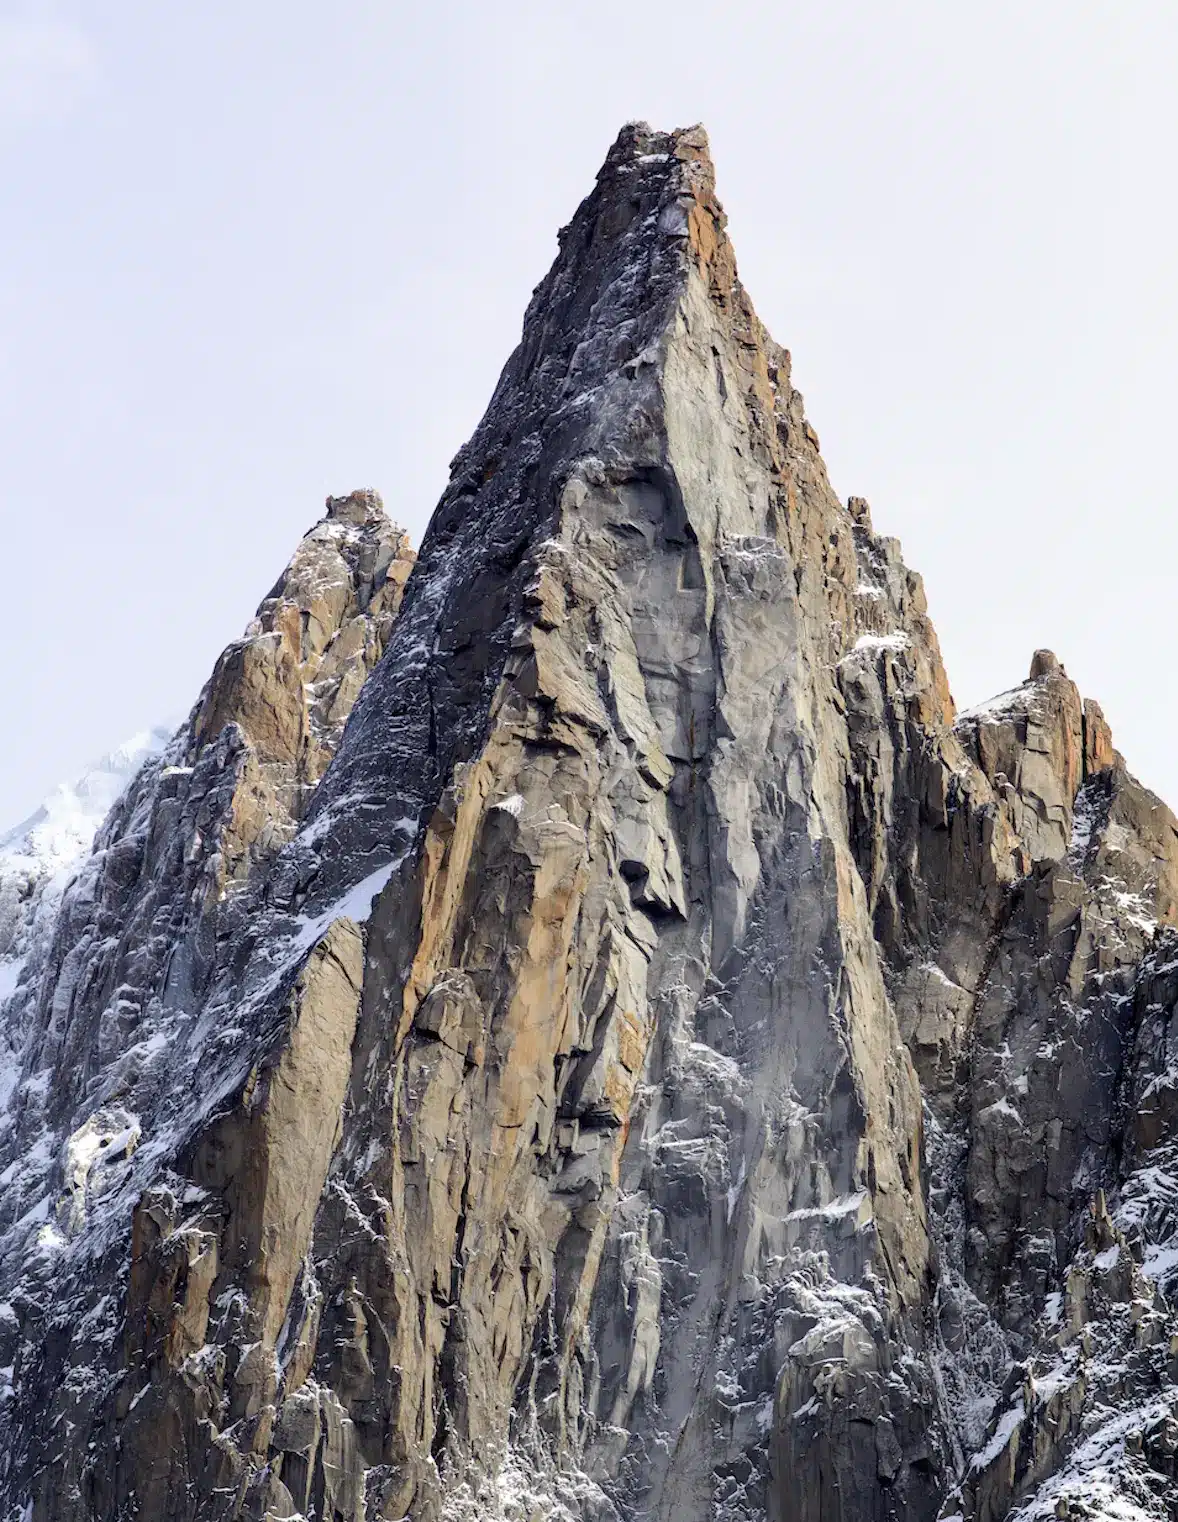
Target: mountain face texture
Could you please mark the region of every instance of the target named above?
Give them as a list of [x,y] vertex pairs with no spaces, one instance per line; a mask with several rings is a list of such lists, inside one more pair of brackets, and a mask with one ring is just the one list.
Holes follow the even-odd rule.
[[523,336],[414,556],[371,492],[332,500],[242,640],[225,651],[185,726],[130,782],[68,886],[15,902],[0,950],[0,1029],[8,1072],[0,1139],[0,1516],[24,1522],[419,1519],[423,1522],[901,1522],[1178,1519],[1178,885],[1178,820],[1128,774],[1103,718],[1048,651],[1035,652],[1027,681],[979,709],[956,715],[920,584],[859,499],[835,498],[789,367],[739,285],[703,132],[624,128],[527,311]]

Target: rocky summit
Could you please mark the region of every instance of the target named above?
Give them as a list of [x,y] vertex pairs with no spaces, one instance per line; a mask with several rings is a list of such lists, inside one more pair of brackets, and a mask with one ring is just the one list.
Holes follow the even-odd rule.
[[738,278],[703,132],[625,127],[561,241],[481,424],[462,450],[416,558],[371,491],[333,500],[173,738],[152,747],[80,860],[39,866],[32,833],[6,840],[0,883],[0,1515],[7,1522],[217,1522],[303,1518],[334,1522],[969,1522],[1178,1519],[1178,820],[1129,774],[1101,713],[1046,650],[1033,653],[1028,679],[977,710],[956,714],[921,586],[860,499],[835,497],[784,350],[766,334]]

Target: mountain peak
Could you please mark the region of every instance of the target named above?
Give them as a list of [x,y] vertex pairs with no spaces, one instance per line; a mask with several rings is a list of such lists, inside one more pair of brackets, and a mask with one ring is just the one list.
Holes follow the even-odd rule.
[[956,718],[921,582],[858,498],[836,498],[789,366],[738,281],[703,130],[627,125],[567,228],[477,430],[460,452],[416,559],[369,491],[332,499],[241,639],[227,648],[172,749],[119,799],[6,1011],[0,1214],[0,1477],[6,1500],[41,1522],[263,1518],[733,1522],[1027,1522],[1105,1497],[1111,1514],[1170,1521],[1178,1330],[1167,1296],[1178,1274],[1178,821],[1128,775],[1101,715],[1043,650],[1022,686]]
[[675,160],[685,164],[696,164],[704,167],[708,176],[714,178],[708,135],[701,123],[665,132],[654,129],[646,121],[635,121],[623,125],[608,154],[602,173],[610,167],[629,166],[635,159],[642,163],[653,163]]
[[357,490],[340,497],[327,497],[325,506],[328,519],[360,525],[366,525],[387,520],[382,498],[378,492],[369,488]]
[[1040,649],[1034,652],[1030,666],[1029,679],[1034,681],[1042,677],[1055,674],[1066,675],[1062,664],[1052,650]]

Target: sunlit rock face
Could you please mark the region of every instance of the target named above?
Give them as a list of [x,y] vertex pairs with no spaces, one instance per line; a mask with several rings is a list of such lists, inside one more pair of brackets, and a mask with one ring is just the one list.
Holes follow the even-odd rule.
[[482,423],[463,450],[416,559],[371,492],[332,500],[242,640],[225,651],[185,727],[137,773],[31,939],[2,1006],[10,1076],[0,1147],[0,1494],[10,1516],[49,1521],[252,1518],[857,1522],[1178,1516],[1178,1326],[1167,1301],[1178,1267],[1178,822],[1128,775],[1103,719],[1049,652],[1035,652],[1026,684],[956,716],[921,586],[860,500],[835,498],[789,367],[740,286],[703,133],[628,126],[567,229]]

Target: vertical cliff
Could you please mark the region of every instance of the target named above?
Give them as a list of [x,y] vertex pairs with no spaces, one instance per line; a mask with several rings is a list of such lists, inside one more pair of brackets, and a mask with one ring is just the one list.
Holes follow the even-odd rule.
[[1024,686],[957,717],[919,582],[859,500],[834,496],[789,366],[739,283],[702,131],[624,129],[568,228],[479,429],[460,453],[415,563],[369,496],[333,502],[242,642],[225,653],[181,736],[132,784],[61,906],[51,952],[13,995],[25,1055],[3,1145],[0,1353],[11,1364],[0,1487],[12,1515],[36,1518],[564,1518],[822,1522],[1064,1515],[1174,1517],[1178,1330],[1165,1295],[1178,1266],[1174,1024],[1178,822],[1127,774],[1100,713],[1043,651]]

